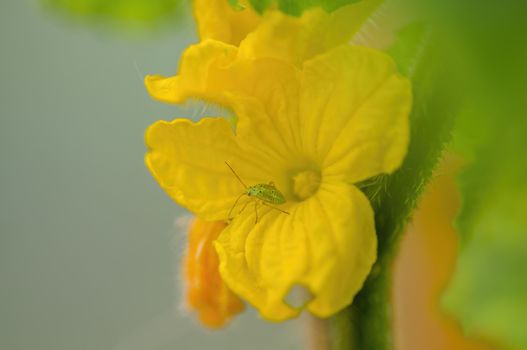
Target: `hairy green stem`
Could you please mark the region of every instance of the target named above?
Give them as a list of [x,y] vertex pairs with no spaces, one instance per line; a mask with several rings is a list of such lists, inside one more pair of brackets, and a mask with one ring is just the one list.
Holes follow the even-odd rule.
[[412,81],[414,101],[410,118],[411,124],[411,140],[407,156],[401,168],[391,176],[381,176],[360,186],[370,199],[375,212],[376,230],[378,237],[378,259],[363,287],[351,306],[332,318],[328,323],[330,329],[332,350],[393,350],[391,289],[392,283],[392,267],[397,251],[398,243],[405,226],[425,185],[430,178],[435,165],[441,156],[444,146],[450,138],[458,104],[451,77],[444,69],[448,66],[439,54],[437,43],[431,40],[422,27],[414,26],[401,35],[401,39],[390,51],[400,68]]

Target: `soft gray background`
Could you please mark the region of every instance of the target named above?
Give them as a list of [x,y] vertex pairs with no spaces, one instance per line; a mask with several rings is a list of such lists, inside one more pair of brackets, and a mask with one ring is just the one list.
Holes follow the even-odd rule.
[[140,39],[76,24],[42,11],[35,1],[1,0],[0,8],[0,350],[38,350],[219,349],[298,349],[302,347],[301,322],[297,321],[276,325],[262,322],[253,311],[246,313],[225,331],[212,332],[201,329],[192,318],[178,310],[179,297],[177,267],[185,236],[174,223],[183,212],[158,188],[143,165],[143,132],[154,119],[175,117],[175,109],[150,100],[143,87],[141,75],[147,73],[171,74],[175,69],[181,50],[195,38],[191,27]]

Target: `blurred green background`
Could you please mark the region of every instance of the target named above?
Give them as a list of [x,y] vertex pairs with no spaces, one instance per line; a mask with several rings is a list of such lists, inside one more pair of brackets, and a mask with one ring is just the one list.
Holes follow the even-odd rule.
[[180,301],[179,262],[184,246],[184,234],[174,223],[183,213],[154,182],[143,163],[145,149],[143,139],[144,129],[156,119],[177,116],[175,108],[152,101],[147,95],[142,80],[143,75],[149,73],[169,74],[175,71],[181,50],[196,39],[191,22],[142,32],[139,37],[121,32],[103,23],[95,29],[46,10],[36,1],[7,0],[0,3],[0,74],[2,78],[0,102],[0,350],[44,350],[221,349],[302,349],[300,324],[302,320],[276,325],[261,321],[254,312],[245,313],[223,332],[210,332],[198,326],[193,318],[178,310]]

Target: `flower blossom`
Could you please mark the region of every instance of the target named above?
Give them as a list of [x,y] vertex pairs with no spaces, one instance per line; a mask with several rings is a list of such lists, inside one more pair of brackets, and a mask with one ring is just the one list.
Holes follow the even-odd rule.
[[[155,122],[146,132],[147,166],[164,190],[177,202],[204,220],[228,220],[231,208],[244,189],[224,162],[230,164],[247,185],[274,183],[287,202],[279,207],[290,215],[261,204],[255,210],[245,210],[236,216],[215,242],[220,261],[220,272],[228,287],[255,306],[266,319],[278,321],[294,317],[305,309],[320,317],[328,317],[348,305],[361,287],[376,258],[376,240],[373,211],[367,198],[354,184],[382,173],[390,173],[399,167],[406,153],[409,135],[408,116],[411,105],[411,91],[409,81],[398,74],[394,63],[389,56],[372,49],[347,45],[338,46],[304,61],[248,55],[241,48],[213,40],[206,40],[189,48],[183,55],[178,76],[166,78],[155,76],[146,77],[146,85],[151,95],[158,100],[171,103],[182,103],[189,99],[199,99],[229,108],[237,118],[236,128],[220,116],[209,116],[196,123],[185,119]],[[289,304],[287,295],[298,287],[307,290],[310,298],[300,305]]]
[[243,10],[239,10],[235,9],[230,5],[228,0],[192,0],[194,17],[196,21],[198,33],[201,40],[212,39],[238,46],[240,42],[261,23],[262,17],[248,5],[246,1],[240,1],[241,6],[243,6]]
[[223,326],[234,316],[244,310],[244,304],[223,282],[218,270],[219,262],[217,254],[212,243],[227,225],[222,221],[216,221],[208,222],[195,218],[190,228],[188,236],[188,245],[184,260],[184,270],[185,290],[187,306],[197,312],[201,323],[211,328],[218,328]]
[[339,45],[349,42],[361,29],[379,7],[382,0],[365,0],[341,7],[330,14],[318,7],[311,8],[298,17],[287,15],[272,7],[260,15],[249,6],[246,1],[239,1],[244,7],[243,11],[235,10],[229,5],[228,0],[193,0],[194,16],[196,20],[199,36],[202,41],[209,39],[215,40],[240,47],[240,54],[248,58],[263,57],[276,58],[297,64]]

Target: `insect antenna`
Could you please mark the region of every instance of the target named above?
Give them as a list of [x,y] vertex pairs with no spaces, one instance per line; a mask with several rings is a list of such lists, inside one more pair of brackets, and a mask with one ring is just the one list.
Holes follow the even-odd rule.
[[225,161],[225,163],[229,168],[235,176],[245,188],[249,188],[248,187],[242,180],[239,176],[229,164]]

